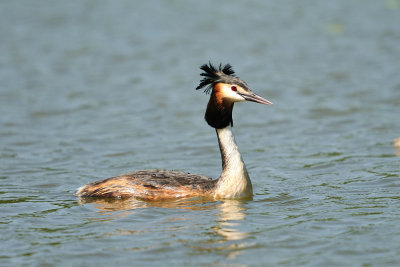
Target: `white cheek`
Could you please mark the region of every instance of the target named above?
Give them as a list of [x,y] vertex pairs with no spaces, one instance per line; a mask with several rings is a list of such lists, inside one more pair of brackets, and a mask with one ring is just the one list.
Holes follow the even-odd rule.
[[229,87],[224,87],[223,90],[223,94],[224,98],[230,100],[234,102],[241,102],[246,100],[235,91],[231,91],[233,90]]

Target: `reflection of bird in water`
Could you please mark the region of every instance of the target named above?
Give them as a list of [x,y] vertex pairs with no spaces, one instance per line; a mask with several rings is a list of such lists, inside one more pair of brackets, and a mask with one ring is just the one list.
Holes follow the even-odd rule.
[[232,111],[235,102],[250,101],[263,104],[271,105],[272,103],[266,99],[259,96],[252,92],[246,82],[237,77],[229,64],[216,68],[210,64],[201,66],[203,78],[196,89],[206,88],[205,93],[211,92],[205,115],[205,119],[210,126],[216,129],[222,161],[222,173],[218,179],[213,179],[202,176],[177,171],[161,170],[143,170],[129,173],[88,184],[79,188],[75,195],[82,197],[95,197],[118,198],[134,197],[146,200],[152,200],[185,197],[193,197],[197,196],[219,198],[240,198],[252,196],[252,185],[245,165],[235,143],[231,129],[232,123]]
[[247,233],[239,231],[235,227],[239,226],[241,221],[245,219],[245,213],[246,209],[240,201],[236,200],[224,200],[220,206],[220,217],[218,222],[218,226],[214,229],[216,233],[222,236],[227,240],[239,240],[243,239],[247,237]]
[[132,197],[130,198],[125,198],[121,199],[115,198],[79,198],[78,204],[86,204],[90,203],[95,205],[94,206],[100,213],[104,212],[106,213],[110,212],[111,217],[115,217],[116,213],[111,213],[117,211],[133,211],[137,209],[150,208],[159,208],[176,209],[199,210],[207,210],[214,209],[220,205],[220,203],[212,202],[208,202],[209,199],[201,198],[179,198],[156,201],[142,201]]

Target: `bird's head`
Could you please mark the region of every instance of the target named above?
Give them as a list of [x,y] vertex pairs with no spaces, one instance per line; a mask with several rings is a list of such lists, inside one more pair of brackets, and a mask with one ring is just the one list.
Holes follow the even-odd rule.
[[204,72],[199,75],[204,77],[196,89],[197,90],[205,87],[205,93],[211,93],[210,100],[207,107],[205,118],[209,125],[215,128],[224,128],[233,123],[232,120],[232,114],[233,104],[236,102],[250,101],[262,104],[271,105],[274,103],[254,93],[245,82],[236,76],[230,64],[226,64],[225,66],[219,65],[218,69],[214,67],[211,63],[200,66]]

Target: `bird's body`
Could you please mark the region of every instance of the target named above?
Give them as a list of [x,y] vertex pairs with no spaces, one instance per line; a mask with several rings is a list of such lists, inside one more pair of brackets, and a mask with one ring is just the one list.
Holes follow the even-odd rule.
[[178,171],[164,170],[143,170],[124,174],[89,184],[84,186],[78,190],[77,194],[81,196],[99,197],[120,198],[134,197],[145,200],[158,200],[171,198],[190,197],[204,197],[209,196],[215,187],[216,180],[199,175],[196,175]]
[[131,197],[146,200],[158,200],[174,198],[191,197],[224,198],[244,198],[252,196],[252,185],[245,165],[237,147],[231,130],[232,120],[232,111],[234,102],[251,101],[266,104],[273,104],[267,100],[255,94],[250,90],[245,82],[236,77],[229,63],[224,68],[220,65],[218,70],[210,64],[201,67],[205,72],[200,75],[204,77],[197,89],[207,86],[206,92],[212,90],[205,117],[208,124],[216,129],[222,162],[222,173],[218,179],[214,179],[203,176],[178,171],[160,170],[143,170],[124,174],[88,184],[77,189],[76,196],[83,197],[126,198]]
[[400,137],[396,138],[393,142],[394,146],[398,149],[400,150]]

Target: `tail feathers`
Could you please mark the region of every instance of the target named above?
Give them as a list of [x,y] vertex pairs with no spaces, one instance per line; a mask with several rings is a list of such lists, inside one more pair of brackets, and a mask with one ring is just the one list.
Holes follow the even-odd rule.
[[130,197],[137,194],[135,192],[135,187],[131,185],[131,181],[127,182],[126,179],[111,178],[105,180],[88,184],[81,187],[77,189],[75,195],[79,197],[92,197],[115,198],[121,198]]

